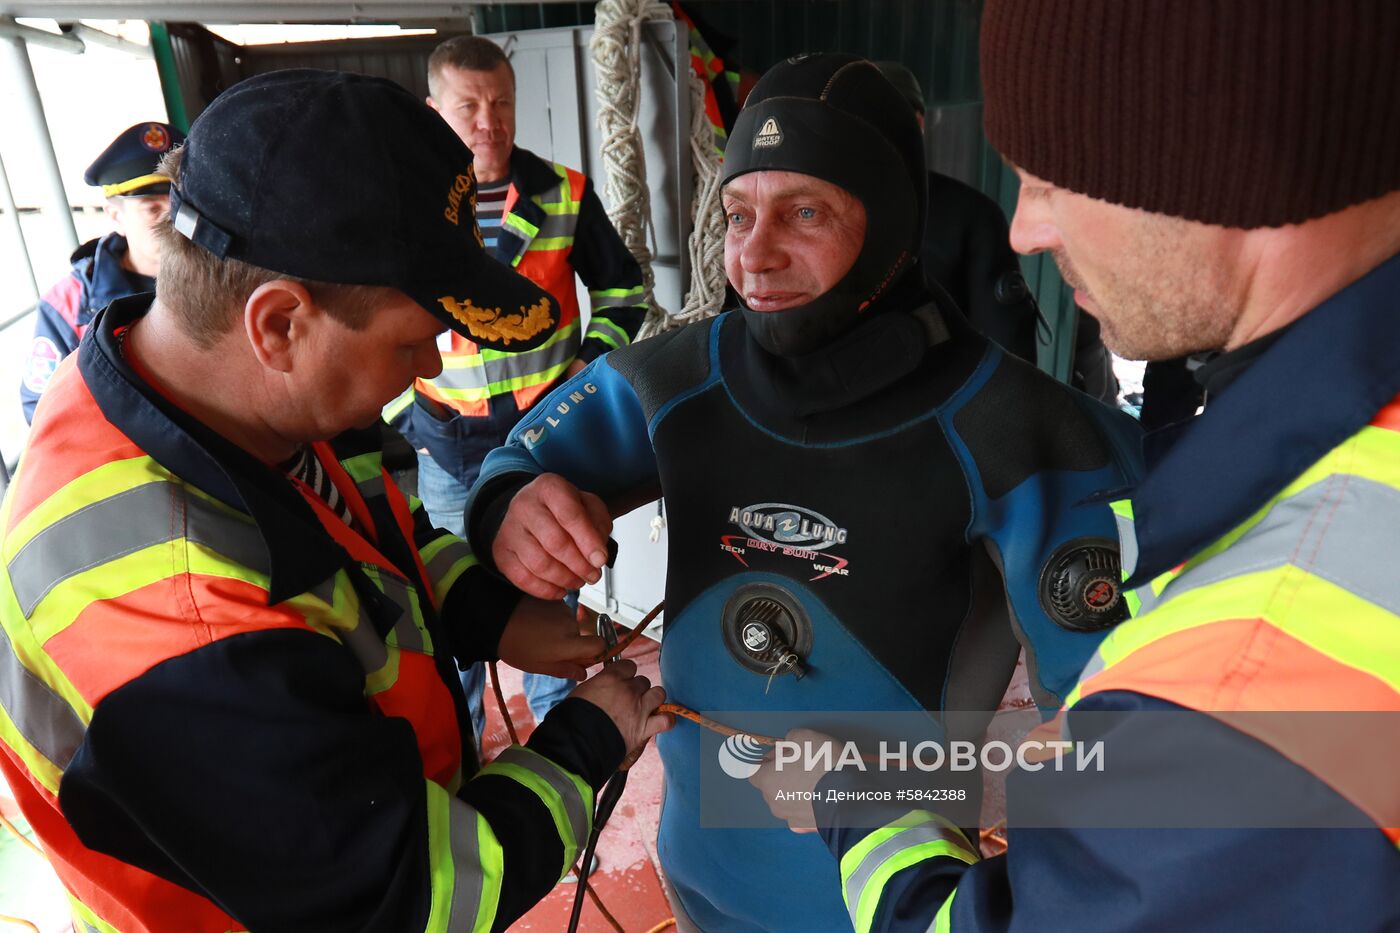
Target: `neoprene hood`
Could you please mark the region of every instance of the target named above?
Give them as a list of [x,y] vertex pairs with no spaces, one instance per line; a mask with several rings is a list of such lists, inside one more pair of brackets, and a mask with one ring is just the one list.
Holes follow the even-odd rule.
[[809,175],[837,185],[861,201],[866,211],[866,238],[852,268],[832,289],[804,306],[765,314],[742,309],[751,334],[769,351],[784,356],[801,355],[823,347],[851,328],[912,264],[920,242],[927,195],[922,136],[910,105],[871,62],[846,54],[813,54],[792,57],[770,69],[756,84],[736,122],[726,150],[724,183],[754,171],[789,171]]

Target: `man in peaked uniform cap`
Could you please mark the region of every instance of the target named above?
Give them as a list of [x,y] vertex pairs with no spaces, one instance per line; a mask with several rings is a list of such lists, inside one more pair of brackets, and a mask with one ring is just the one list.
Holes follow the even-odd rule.
[[182,132],[162,122],[147,122],[134,125],[118,135],[84,173],[85,183],[102,189],[114,232],[82,244],[71,256],[71,272],[40,297],[34,336],[24,367],[20,390],[25,419],[32,422],[37,403],[59,362],[76,349],[94,314],[117,298],[154,290],[154,278],[159,269],[160,251],[154,228],[168,212],[168,180],[155,172],[162,156],[185,141]]

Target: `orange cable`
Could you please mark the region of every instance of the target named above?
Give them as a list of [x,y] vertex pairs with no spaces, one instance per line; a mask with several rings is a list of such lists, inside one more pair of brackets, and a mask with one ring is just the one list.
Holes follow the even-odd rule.
[[489,665],[493,690],[512,744],[516,746],[520,744],[516,730],[508,710],[501,685],[496,661],[492,661]]

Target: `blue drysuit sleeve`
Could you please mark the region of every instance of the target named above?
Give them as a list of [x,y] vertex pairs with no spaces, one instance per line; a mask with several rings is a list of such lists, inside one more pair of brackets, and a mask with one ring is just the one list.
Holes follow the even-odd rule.
[[[948,438],[964,469],[974,505],[967,538],[986,547],[1002,576],[1011,623],[1026,653],[1031,692],[1046,716],[1058,708],[1114,621],[1122,617],[1117,528],[1106,497],[1137,482],[1141,471],[1140,428],[1132,418],[1051,379],[994,350],[966,390],[967,400],[953,399]],[[1019,399],[1035,393],[1042,417],[1015,438],[989,435],[975,407],[998,395],[987,384],[1015,380]],[[1082,584],[1094,563],[1112,563],[1089,575],[1103,580],[1104,620],[1098,624],[1083,592],[1056,593],[1055,582]],[[1008,472],[1007,461],[1025,465]]]
[[[609,365],[607,355],[597,358],[573,378],[560,385],[537,404],[513,430],[506,445],[487,455],[466,507],[469,532],[479,527],[481,511],[491,509],[501,490],[523,479],[547,473],[558,473],[578,488],[609,500],[658,486],[658,472],[645,415],[632,386]],[[472,539],[476,554],[490,553],[489,542]]]

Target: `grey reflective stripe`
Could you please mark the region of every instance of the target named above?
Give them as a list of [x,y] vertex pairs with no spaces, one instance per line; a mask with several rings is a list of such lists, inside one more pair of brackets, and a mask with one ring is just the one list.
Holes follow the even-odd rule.
[[360,663],[366,674],[371,674],[383,668],[388,658],[388,649],[386,643],[376,630],[364,604],[361,601],[356,624],[352,629],[342,631],[339,637]]
[[75,922],[81,925],[81,929],[82,933],[102,933],[97,928],[88,923],[83,919],[79,917],[74,917]]
[[1097,675],[1106,669],[1106,664],[1100,652],[1096,651],[1090,658],[1081,672],[1078,679],[1078,683],[1082,683]]
[[200,497],[180,489],[186,512],[185,536],[188,541],[202,545],[256,573],[266,576],[271,574],[271,564],[266,545],[258,526],[250,521],[245,521],[221,512],[212,504]]
[[383,497],[385,493],[383,474],[381,473],[371,479],[358,484],[357,487],[360,494],[367,502],[376,497]]
[[449,819],[450,843],[453,859],[454,886],[447,926],[448,931],[472,931],[480,910],[480,902],[483,890],[483,870],[481,864],[478,834],[478,818],[476,810],[452,796],[449,800]]
[[644,293],[641,289],[631,294],[618,296],[600,295],[598,291],[590,291],[590,303],[594,310],[619,307],[630,307],[643,305],[645,301]]
[[1161,599],[1153,589],[1153,584],[1150,580],[1148,583],[1131,591],[1139,598],[1139,607],[1136,615],[1141,616],[1153,609],[1158,605]]
[[[65,580],[94,567],[183,536],[259,572],[266,573],[268,565],[265,545],[256,526],[223,514],[205,500],[188,494],[178,485],[158,479],[84,506],[38,532],[12,559],[7,567],[21,609],[28,619],[42,598]],[[178,519],[182,506],[185,511],[183,522]]]
[[1164,602],[1190,590],[1242,575],[1292,565],[1326,580],[1394,614],[1400,615],[1400,574],[1397,570],[1394,537],[1400,525],[1400,491],[1386,484],[1354,474],[1334,474],[1291,497],[1275,503],[1266,516],[1229,547],[1173,580],[1161,594]]
[[509,747],[498,756],[495,762],[513,764],[531,771],[546,781],[558,794],[562,800],[569,823],[573,831],[576,846],[580,849],[587,843],[591,816],[577,787],[558,766],[537,754],[518,747]]
[[445,546],[426,563],[425,568],[429,579],[435,587],[454,564],[463,559],[473,557],[469,546],[463,541],[458,540],[450,543]]
[[337,578],[336,574],[335,574],[313,587],[309,591],[310,595],[314,596],[330,606],[334,606]]
[[535,241],[562,237],[573,237],[576,230],[578,217],[577,213],[570,212],[561,214],[547,214],[539,227],[539,231],[534,239]]
[[0,625],[0,703],[22,736],[45,757],[61,770],[66,768],[84,739],[86,727],[74,709],[49,686],[23,665],[15,652],[8,633]]
[[482,360],[481,366],[451,367],[444,368],[441,374],[429,381],[436,386],[455,389],[474,389],[486,387],[490,384],[540,373],[559,365],[567,363],[577,356],[580,341],[577,326],[572,333],[560,340],[537,349],[500,358]]
[[856,924],[859,906],[864,890],[880,867],[888,860],[905,850],[928,842],[943,840],[966,853],[968,843],[957,833],[935,822],[931,821],[917,825],[898,833],[878,845],[867,854],[845,882],[846,901],[853,926]]
[[1139,555],[1135,532],[1134,520],[1120,515],[1114,513],[1120,545],[1120,560],[1124,579],[1130,578],[1135,570]]
[[401,608],[401,614],[393,626],[393,630],[397,637],[397,644],[400,649],[422,652],[424,648],[422,634],[415,621],[413,612],[414,598],[410,591],[410,586],[405,581],[381,572],[378,581],[384,594]]

